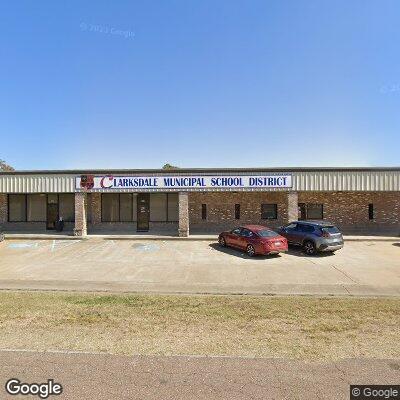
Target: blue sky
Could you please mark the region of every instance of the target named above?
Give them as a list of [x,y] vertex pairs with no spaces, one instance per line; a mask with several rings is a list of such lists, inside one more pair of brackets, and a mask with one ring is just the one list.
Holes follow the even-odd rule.
[[18,169],[113,168],[157,168],[168,162],[183,167],[376,166],[399,165],[400,133],[400,1],[336,0],[278,1],[103,1],[89,2],[9,1],[0,4],[0,157]]

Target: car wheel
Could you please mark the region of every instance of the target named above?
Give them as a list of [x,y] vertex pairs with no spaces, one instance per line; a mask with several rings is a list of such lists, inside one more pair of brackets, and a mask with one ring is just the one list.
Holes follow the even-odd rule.
[[316,247],[314,243],[315,242],[310,241],[306,241],[303,245],[303,249],[306,254],[308,255],[312,255],[316,254]]
[[226,242],[223,236],[219,237],[219,244],[223,247],[227,246],[226,245]]
[[248,255],[248,256],[253,257],[255,254],[255,249],[253,245],[249,244],[246,249],[246,251]]

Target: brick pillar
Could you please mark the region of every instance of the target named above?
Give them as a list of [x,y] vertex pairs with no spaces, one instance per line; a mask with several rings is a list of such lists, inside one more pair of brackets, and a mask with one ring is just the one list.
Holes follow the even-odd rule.
[[90,206],[91,213],[90,220],[92,225],[100,224],[101,220],[101,193],[91,193],[91,208]]
[[179,220],[178,233],[180,237],[185,237],[189,236],[189,202],[188,193],[186,192],[179,192]]
[[400,235],[400,192],[398,192],[397,195],[397,201],[396,203],[398,207],[397,210],[397,233],[399,237]]
[[298,192],[288,192],[287,195],[287,219],[286,223],[289,223],[293,221],[297,221],[298,219]]
[[74,236],[87,236],[87,215],[86,217],[87,209],[87,194],[84,192],[75,192],[75,221]]
[[0,227],[2,227],[7,223],[8,219],[8,201],[7,194],[1,193],[0,194]]

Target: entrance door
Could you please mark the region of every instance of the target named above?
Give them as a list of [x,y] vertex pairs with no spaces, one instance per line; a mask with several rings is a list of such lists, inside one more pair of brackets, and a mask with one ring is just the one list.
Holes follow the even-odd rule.
[[149,193],[139,193],[137,196],[137,231],[140,232],[147,232],[149,229],[150,206],[150,197]]
[[49,194],[47,198],[47,220],[46,227],[49,231],[55,229],[55,224],[58,219],[58,195],[56,194]]
[[306,204],[304,203],[299,203],[298,205],[299,217],[297,217],[301,220],[306,220],[307,218],[307,211]]

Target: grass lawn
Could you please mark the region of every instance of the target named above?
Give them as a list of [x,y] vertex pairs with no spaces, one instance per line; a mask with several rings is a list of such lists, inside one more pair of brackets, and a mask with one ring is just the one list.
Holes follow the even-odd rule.
[[55,293],[49,292],[8,292],[0,292],[0,348],[48,350],[66,350],[106,352],[120,354],[171,354],[228,355],[293,358],[311,360],[362,357],[389,358],[400,358],[400,299],[287,297],[124,295]]

